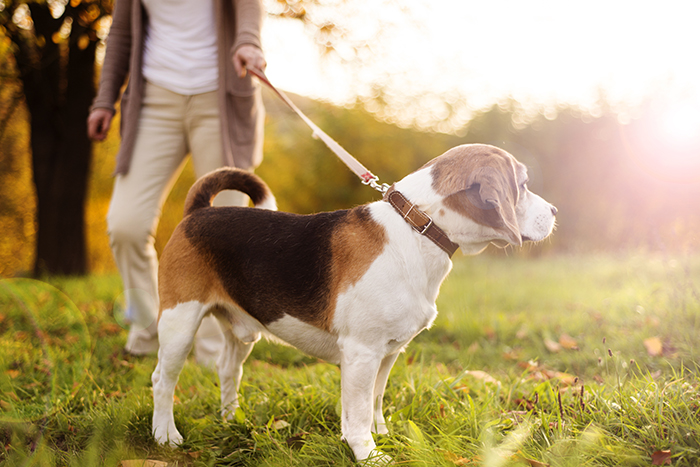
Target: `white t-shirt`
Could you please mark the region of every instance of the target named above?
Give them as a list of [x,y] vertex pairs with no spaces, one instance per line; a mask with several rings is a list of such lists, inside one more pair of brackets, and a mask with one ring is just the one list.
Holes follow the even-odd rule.
[[143,60],[143,75],[146,80],[171,91],[185,95],[191,95],[218,90],[218,58],[217,31],[215,22],[213,0],[142,0],[149,20],[146,32]]

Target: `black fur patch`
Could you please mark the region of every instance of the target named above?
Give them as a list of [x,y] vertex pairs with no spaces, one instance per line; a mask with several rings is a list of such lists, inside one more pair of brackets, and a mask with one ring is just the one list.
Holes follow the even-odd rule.
[[231,167],[224,167],[210,173],[199,179],[193,186],[188,193],[185,203],[184,216],[188,215],[195,210],[211,206],[211,202],[215,195],[224,190],[238,190],[248,195],[251,199],[254,205],[261,203],[269,193],[269,189],[263,180],[254,173]]
[[[286,313],[310,324],[316,323],[329,306],[329,293],[331,285],[331,238],[334,230],[346,221],[350,212],[346,210],[308,215],[299,215],[290,213],[238,207],[210,207],[194,211],[182,224],[186,236],[193,245],[214,268],[231,298],[247,312],[263,324],[268,324],[281,318]],[[366,207],[357,207],[352,212],[363,219],[370,215]]]

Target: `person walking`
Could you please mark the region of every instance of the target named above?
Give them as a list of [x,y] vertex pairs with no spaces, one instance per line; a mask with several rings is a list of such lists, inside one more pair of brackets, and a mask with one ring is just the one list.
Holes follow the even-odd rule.
[[[154,353],[158,350],[157,329],[158,302],[157,281],[157,256],[154,237],[163,204],[189,152],[197,178],[221,166],[233,166],[251,171],[261,162],[264,113],[259,86],[246,71],[247,66],[263,70],[266,66],[260,36],[263,9],[260,0],[116,0],[98,92],[88,118],[88,135],[95,141],[103,140],[109,131],[119,97],[121,142],[116,158],[115,179],[107,220],[111,248],[124,286],[126,301],[126,317],[130,327],[125,350],[137,355]],[[214,316],[205,318],[195,340],[195,355],[199,363],[213,366],[223,345],[223,336]],[[247,197],[240,192],[226,191],[214,200],[215,205],[247,205]],[[129,81],[120,99],[121,87]]]

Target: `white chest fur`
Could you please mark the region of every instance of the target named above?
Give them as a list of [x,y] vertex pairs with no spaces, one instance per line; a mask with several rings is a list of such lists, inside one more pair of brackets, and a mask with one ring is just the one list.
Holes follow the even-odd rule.
[[370,206],[372,217],[385,227],[389,241],[384,249],[361,279],[339,295],[333,321],[333,328],[338,334],[352,339],[385,355],[395,352],[405,345],[418,333],[431,325],[437,314],[435,303],[441,283],[448,273],[452,264],[447,255],[429,240],[417,234],[396,212],[388,203],[378,202]]

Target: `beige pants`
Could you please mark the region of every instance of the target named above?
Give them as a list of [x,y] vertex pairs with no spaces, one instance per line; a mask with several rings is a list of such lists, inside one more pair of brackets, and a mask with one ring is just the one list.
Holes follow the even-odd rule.
[[[163,204],[183,166],[186,155],[191,153],[195,173],[198,178],[222,165],[222,152],[218,106],[216,92],[187,96],[177,94],[150,83],[146,83],[144,98],[132,160],[128,174],[116,177],[107,219],[111,248],[124,285],[126,304],[126,321],[131,324],[125,350],[134,354],[154,353],[158,350],[157,329],[158,302],[157,281],[158,258],[154,246],[155,235]],[[200,363],[213,366],[223,345],[223,336],[215,318],[209,315],[203,322],[195,340],[195,356]],[[215,205],[247,205],[248,198],[240,192],[226,191],[215,198]]]

